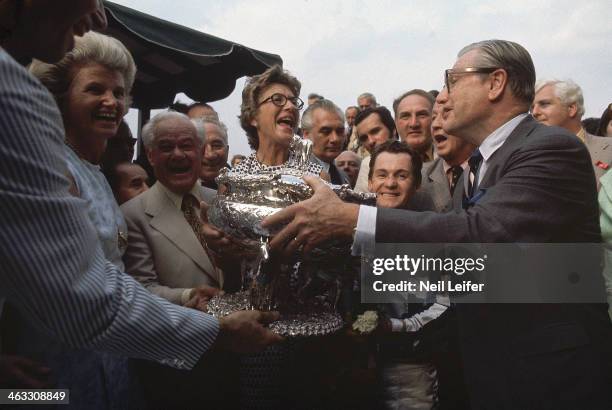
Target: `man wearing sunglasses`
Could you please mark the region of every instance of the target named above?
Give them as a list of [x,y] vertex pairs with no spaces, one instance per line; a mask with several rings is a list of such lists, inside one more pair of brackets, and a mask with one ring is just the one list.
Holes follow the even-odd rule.
[[[290,253],[303,246],[306,253],[317,244],[332,238],[354,239],[353,249],[374,249],[375,243],[535,243],[600,242],[596,188],[590,158],[585,146],[567,130],[541,125],[527,113],[534,96],[535,69],[529,53],[517,43],[500,40],[489,40],[469,45],[462,49],[453,68],[445,71],[445,87],[437,98],[442,106],[443,130],[479,147],[469,159],[469,172],[465,172],[459,182],[463,189],[454,190],[454,211],[443,214],[379,208],[343,203],[316,178],[305,178],[316,192],[311,199],[287,208],[266,219],[262,225],[268,228],[281,222],[288,224],[271,242],[271,247]],[[458,304],[454,307],[471,409],[541,409],[612,408],[612,328],[604,303],[490,304]],[[597,301],[605,298],[598,257],[592,251],[588,268],[573,276],[582,284],[588,283],[598,290]],[[531,278],[516,269],[499,277],[514,286],[519,275],[537,284],[564,285],[569,279],[566,274],[541,276],[539,268]],[[554,261],[536,259],[537,266]],[[506,270],[510,263],[498,265]]]

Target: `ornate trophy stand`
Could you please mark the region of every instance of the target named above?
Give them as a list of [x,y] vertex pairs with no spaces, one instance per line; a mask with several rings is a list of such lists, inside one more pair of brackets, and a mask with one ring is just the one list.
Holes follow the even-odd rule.
[[[244,251],[242,266],[243,290],[234,294],[227,294],[213,298],[209,303],[208,310],[214,316],[221,317],[236,311],[253,309],[262,310],[279,310],[282,318],[269,326],[273,331],[284,336],[312,336],[329,334],[341,328],[343,324],[341,317],[335,312],[341,269],[337,262],[350,254],[350,243],[331,243],[323,249],[317,249],[305,259],[297,254],[295,258],[295,264],[283,265],[269,263],[268,238],[276,233],[263,229],[260,224],[263,219],[285,207],[311,197],[314,191],[300,178],[306,174],[312,147],[311,142],[295,135],[291,147],[290,161],[279,171],[249,175],[224,169],[216,180],[222,188],[209,208],[208,217],[211,224],[240,241]],[[330,185],[340,198],[346,201],[364,203],[372,201],[375,195],[354,193],[348,185],[336,186]]]

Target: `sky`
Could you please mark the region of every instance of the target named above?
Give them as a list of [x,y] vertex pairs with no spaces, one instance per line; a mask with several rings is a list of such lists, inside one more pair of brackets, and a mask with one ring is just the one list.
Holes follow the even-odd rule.
[[[380,103],[390,108],[395,97],[412,88],[439,89],[443,86],[443,70],[453,66],[458,51],[468,43],[493,38],[511,40],[522,44],[531,54],[538,78],[572,79],[582,87],[585,99],[585,117],[599,117],[612,98],[612,0],[567,1],[563,0],[451,1],[375,0],[284,0],[231,0],[225,1],[181,0],[171,3],[166,0],[113,0],[120,4],[219,37],[253,48],[281,55],[286,69],[302,82],[301,98],[306,102],[308,93],[315,92],[331,100],[343,109],[356,103],[356,97],[363,92],[372,92]],[[211,103],[229,129],[230,155],[250,152],[246,137],[237,120],[245,78],[237,81],[235,91],[225,99]],[[127,118],[134,132],[138,118],[133,109]],[[178,99],[189,103],[188,97],[179,94]]]

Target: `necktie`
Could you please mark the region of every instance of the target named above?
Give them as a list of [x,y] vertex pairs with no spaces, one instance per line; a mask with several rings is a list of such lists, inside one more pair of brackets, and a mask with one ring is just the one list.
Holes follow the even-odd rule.
[[457,165],[458,166],[452,166],[449,170],[451,174],[450,183],[450,189],[451,195],[453,194],[458,181],[463,172],[463,168],[462,167]]
[[468,194],[470,198],[472,197],[478,184],[478,170],[481,164],[483,159],[482,155],[477,148],[472,154],[468,161],[469,166],[470,168],[468,184]]
[[185,218],[191,227],[199,241],[204,247],[204,240],[200,234],[201,228],[201,222],[199,217],[196,212],[199,207],[199,203],[195,197],[191,194],[185,194],[183,198],[181,206],[181,210],[184,214]]

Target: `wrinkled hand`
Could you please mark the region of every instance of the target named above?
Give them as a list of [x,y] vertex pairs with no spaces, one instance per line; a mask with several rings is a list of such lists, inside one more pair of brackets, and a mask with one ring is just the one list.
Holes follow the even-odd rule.
[[286,256],[294,254],[301,245],[305,253],[310,252],[318,244],[332,238],[351,238],[356,225],[359,211],[359,205],[343,202],[320,178],[309,176],[302,177],[314,190],[314,195],[309,199],[287,207],[264,219],[262,226],[266,228],[289,222],[270,242],[270,248],[274,250],[281,250]]
[[7,387],[40,389],[52,387],[48,379],[51,371],[51,369],[27,358],[19,356],[2,354],[0,357],[0,385]]
[[215,344],[216,348],[237,353],[255,353],[260,351],[269,345],[280,342],[285,339],[263,326],[279,319],[279,312],[263,312],[252,310],[235,312],[220,319],[220,331]]
[[194,288],[189,295],[189,299],[184,306],[202,311],[207,313],[207,305],[211,298],[224,292],[216,288],[205,285]]

